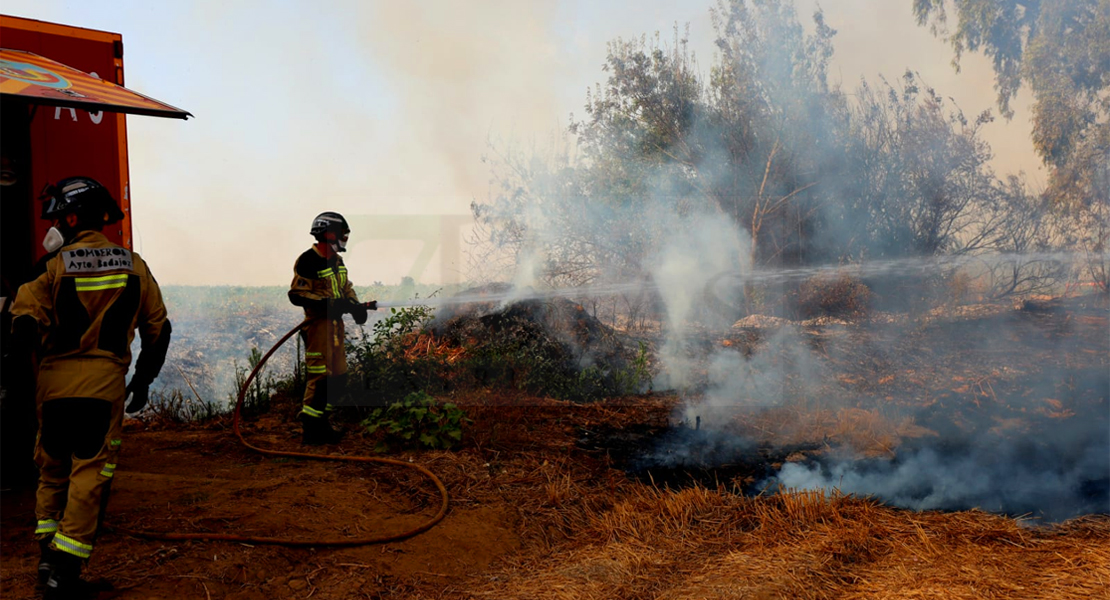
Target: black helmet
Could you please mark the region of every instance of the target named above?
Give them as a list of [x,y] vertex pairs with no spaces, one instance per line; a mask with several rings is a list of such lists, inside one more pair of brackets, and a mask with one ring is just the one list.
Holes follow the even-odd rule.
[[40,197],[44,202],[41,219],[57,219],[68,213],[77,211],[88,212],[100,212],[100,216],[106,215],[105,224],[111,224],[123,219],[124,215],[108,190],[94,179],[87,177],[71,177],[60,180],[57,184],[47,186]]
[[311,235],[317,238],[321,238],[327,232],[335,232],[341,235],[348,234],[350,230],[347,222],[341,214],[334,212],[323,212],[314,218],[310,231]]

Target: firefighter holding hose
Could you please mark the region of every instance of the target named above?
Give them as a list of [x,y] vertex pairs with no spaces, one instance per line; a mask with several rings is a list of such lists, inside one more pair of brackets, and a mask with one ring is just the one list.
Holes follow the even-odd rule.
[[291,303],[304,309],[306,324],[301,333],[305,343],[306,387],[300,419],[303,425],[303,443],[307,445],[335,444],[341,440],[342,433],[332,428],[328,418],[333,406],[329,401],[329,392],[337,396],[345,388],[347,367],[345,352],[344,314],[350,314],[358,325],[366,323],[369,310],[376,310],[376,301],[360,303],[347,274],[347,270],[339,253],[345,252],[350,230],[344,217],[337,212],[324,212],[314,218],[309,232],[317,242],[298,257],[294,266],[294,275],[288,295]]
[[[46,188],[42,218],[55,222],[42,243],[48,252],[44,273],[19,288],[12,308],[14,344],[23,351],[22,364],[31,373],[35,353],[39,359],[36,393],[40,429],[34,455],[40,470],[36,501],[36,536],[42,551],[38,575],[45,599],[94,597],[98,588],[80,578],[82,563],[90,557],[107,502],[121,444],[123,414],[140,411],[147,403],[148,389],[163,365],[172,331],[158,284],[140,256],[115,244],[101,233],[104,226],[117,222],[124,216],[110,192],[93,179],[73,176]],[[136,329],[140,331],[141,349],[130,383],[125,383],[131,360],[131,344]]]

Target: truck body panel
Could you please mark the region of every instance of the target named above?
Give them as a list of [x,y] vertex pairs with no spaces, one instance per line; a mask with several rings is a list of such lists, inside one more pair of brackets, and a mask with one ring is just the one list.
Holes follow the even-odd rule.
[[[5,217],[3,226],[5,238],[13,227],[21,227],[30,232],[29,239],[20,240],[28,246],[22,252],[5,244],[5,251],[24,255],[18,259],[5,260],[5,266],[18,270],[12,262],[19,260],[25,264],[33,264],[46,254],[40,243],[51,224],[40,218],[41,204],[37,199],[45,185],[66,177],[79,175],[91,177],[102,183],[119,203],[125,217],[120,222],[105,228],[104,234],[112,241],[132,249],[130,197],[126,117],[121,113],[39,105],[26,106],[29,152],[16,166],[20,176],[30,181],[23,194],[29,193],[30,210],[18,215],[13,211],[12,223]],[[0,15],[0,47],[32,52],[120,85],[124,83],[122,35],[118,34]],[[10,108],[5,101],[5,109],[25,109],[14,102]],[[13,148],[10,153],[17,155],[28,149]],[[18,239],[28,236],[15,234]]]

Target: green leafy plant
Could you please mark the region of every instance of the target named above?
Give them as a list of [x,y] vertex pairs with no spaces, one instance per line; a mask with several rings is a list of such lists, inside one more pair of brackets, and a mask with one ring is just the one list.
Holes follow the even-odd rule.
[[413,306],[400,308],[390,308],[389,315],[373,324],[374,337],[370,345],[373,350],[382,351],[392,354],[403,353],[402,341],[407,335],[421,329],[433,317],[433,310],[427,306]]
[[384,437],[375,445],[375,451],[384,452],[399,448],[447,449],[457,444],[462,438],[463,425],[472,422],[466,416],[464,411],[452,403],[441,403],[422,391],[409,394],[402,400],[375,410],[362,422],[368,433],[384,432]]
[[362,381],[363,393],[380,403],[393,402],[435,383],[443,366],[433,359],[407,358],[405,343],[407,338],[423,329],[433,316],[433,310],[425,305],[400,308],[391,308],[387,316],[373,324],[371,335],[349,342],[347,349],[349,361],[353,366],[353,370]]
[[648,347],[646,342],[638,341],[638,353],[626,369],[617,372],[615,378],[615,389],[624,394],[635,394],[652,390],[653,380],[648,363]]

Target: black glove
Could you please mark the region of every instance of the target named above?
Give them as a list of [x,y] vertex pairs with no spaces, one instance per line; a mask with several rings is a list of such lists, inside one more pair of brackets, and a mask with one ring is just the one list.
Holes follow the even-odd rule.
[[32,366],[34,354],[38,346],[38,335],[37,322],[34,318],[27,315],[21,315],[13,319],[12,326],[12,335],[9,346],[9,354],[13,363],[13,370],[17,368],[19,373],[29,373]]
[[345,298],[328,298],[326,301],[326,311],[329,319],[337,320],[341,319],[343,315],[349,312],[349,301]]
[[356,324],[361,325],[365,324],[368,318],[367,305],[365,304],[350,301],[350,312]]
[[364,305],[366,309],[376,311],[377,309],[377,302],[378,301],[375,300],[367,302]]
[[125,395],[125,400],[128,396],[132,397],[131,402],[125,407],[125,411],[129,414],[135,413],[140,411],[146,406],[148,399],[149,386],[133,381],[127,385]]
[[[12,321],[12,335],[6,348],[7,352],[4,358],[4,387],[10,393],[25,387],[33,392],[35,385],[34,357],[37,350],[39,340],[37,322],[34,318],[27,315],[20,315]],[[33,399],[33,393],[29,396]]]

